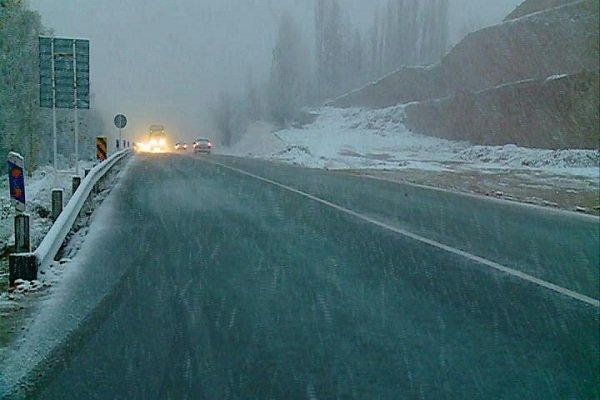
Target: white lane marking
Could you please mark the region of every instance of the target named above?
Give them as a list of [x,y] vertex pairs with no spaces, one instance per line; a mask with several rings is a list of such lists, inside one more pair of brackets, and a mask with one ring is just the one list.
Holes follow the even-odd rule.
[[533,276],[484,258],[421,236],[400,228],[395,227],[374,219],[331,202],[294,188],[249,172],[214,161],[205,161],[273,185],[284,189],[325,205],[377,226],[450,253],[461,256],[507,274],[521,279],[571,298],[596,307],[600,307],[600,301],[598,300],[546,281]]

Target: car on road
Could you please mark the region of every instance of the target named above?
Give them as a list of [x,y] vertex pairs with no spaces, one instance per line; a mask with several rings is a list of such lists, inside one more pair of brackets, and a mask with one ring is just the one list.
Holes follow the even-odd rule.
[[179,142],[175,144],[175,150],[182,151],[183,151],[187,150],[188,146],[187,143],[183,142]]
[[210,140],[206,138],[199,138],[194,142],[193,147],[194,153],[203,153],[210,154],[212,149],[212,144]]

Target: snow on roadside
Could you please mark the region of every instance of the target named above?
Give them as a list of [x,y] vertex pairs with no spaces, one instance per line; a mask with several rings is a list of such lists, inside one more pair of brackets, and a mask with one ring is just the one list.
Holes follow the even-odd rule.
[[557,174],[578,175],[583,177],[598,178],[599,174],[600,152],[592,150],[581,150],[577,149],[563,150],[532,149],[519,147],[515,145],[506,145],[502,146],[474,146],[459,152],[458,159],[470,162],[477,162],[489,168],[507,168],[516,169],[529,168]]
[[[51,293],[48,289],[63,281],[66,273],[76,270],[73,260],[86,239],[89,232],[89,227],[96,215],[96,211],[110,193],[116,182],[116,175],[120,173],[123,168],[121,164],[117,162],[97,185],[95,194],[88,198],[74,223],[71,231],[67,237],[66,244],[58,253],[58,261],[53,262],[39,270],[38,280],[30,281],[16,280],[13,288],[8,292],[5,287],[0,285],[0,320],[5,320],[6,324],[0,324],[0,361],[3,357],[4,346],[18,327],[23,328],[25,314],[20,311],[36,303],[38,299]],[[67,171],[56,174],[49,168],[43,168],[26,181],[28,192],[28,201],[31,205],[39,203],[45,205],[50,201],[50,193],[52,188],[57,187],[70,188],[72,173]],[[0,266],[0,278],[4,285],[8,283],[7,259],[2,259]],[[47,227],[38,231],[39,240],[34,243],[32,250],[38,245],[52,225],[48,219]],[[38,212],[30,212],[32,220],[37,219],[44,220]],[[110,207],[104,211],[104,215],[110,214]],[[91,168],[92,163],[84,165]],[[40,222],[39,227],[44,224]]]
[[323,108],[314,111],[319,115],[315,122],[302,128],[291,128],[275,132],[268,124],[253,125],[240,142],[230,148],[220,149],[221,154],[271,159],[308,167],[334,169],[378,169],[395,170],[408,169],[450,171],[457,169],[511,169],[533,170],[595,179],[599,178],[600,152],[593,150],[552,150],[523,148],[514,145],[496,146],[474,146],[466,142],[452,141],[410,132],[404,125],[404,109],[402,105],[380,110]]
[[[52,225],[51,214],[51,193],[53,189],[64,189],[64,205],[70,200],[73,171],[55,171],[50,165],[37,168],[32,177],[26,176],[25,180],[26,186],[27,212],[30,216],[30,230],[32,250],[36,248]],[[10,246],[14,244],[14,206],[11,207],[7,178],[0,183],[0,249],[4,254]],[[0,292],[2,292],[8,278],[8,260],[3,258],[0,262]],[[23,284],[24,291],[35,291],[36,285],[30,286]],[[83,172],[84,168],[91,167],[92,162],[82,162],[80,167]],[[7,297],[6,293],[1,293],[0,302]]]
[[233,147],[228,148],[224,147],[217,148],[213,151],[223,154],[264,158],[271,154],[286,148],[286,142],[283,141],[273,133],[275,129],[273,125],[267,122],[260,121],[251,124],[239,142]]
[[[30,216],[31,244],[33,249],[39,244],[50,227],[52,223],[50,218],[51,208],[51,193],[53,189],[63,189],[64,193],[64,205],[70,200],[71,193],[72,177],[75,175],[73,171],[60,171],[55,172],[53,168],[49,166],[37,168],[32,177],[25,177],[26,188],[27,208],[27,212]],[[0,185],[0,203],[1,207],[0,224],[0,247],[3,248],[8,245],[14,243],[13,225],[14,217],[14,207],[11,206],[8,185],[5,179]],[[81,170],[92,165],[88,163],[84,166],[82,162]]]

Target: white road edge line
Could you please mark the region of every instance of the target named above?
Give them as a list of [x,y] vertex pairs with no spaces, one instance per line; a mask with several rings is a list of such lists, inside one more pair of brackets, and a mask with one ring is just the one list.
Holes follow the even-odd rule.
[[524,280],[534,284],[595,307],[600,307],[600,301],[598,300],[546,281],[506,266],[497,263],[479,256],[474,255],[433,240],[426,238],[403,229],[397,228],[359,213],[294,188],[249,172],[214,161],[204,161],[239,173],[262,181],[284,189],[325,205],[382,228],[437,248],[453,254],[458,255],[507,274]]

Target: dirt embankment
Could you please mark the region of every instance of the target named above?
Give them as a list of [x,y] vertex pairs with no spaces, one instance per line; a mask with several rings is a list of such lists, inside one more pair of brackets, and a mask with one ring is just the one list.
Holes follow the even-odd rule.
[[412,130],[447,139],[467,140],[474,144],[499,145],[510,143],[525,147],[556,149],[574,148],[585,149],[597,149],[599,145],[598,127],[600,123],[599,111],[600,103],[599,73],[595,72],[585,72],[577,74],[568,75],[540,80],[525,81],[475,93],[467,93],[443,99],[410,104],[406,108],[406,125]]
[[[427,67],[404,68],[372,84],[333,101],[331,106],[379,108],[415,102],[426,102],[409,106],[409,126],[418,132],[448,138],[467,140],[480,144],[502,144],[515,143],[524,146],[550,148],[578,147],[585,148],[598,148],[598,73],[600,69],[599,56],[599,4],[597,0],[582,0],[563,5],[566,0],[527,0],[508,17],[506,22],[470,34],[453,49],[440,63]],[[569,75],[565,79],[547,80],[552,75]],[[540,7],[560,5],[538,13]],[[508,20],[531,12],[534,14]]]

